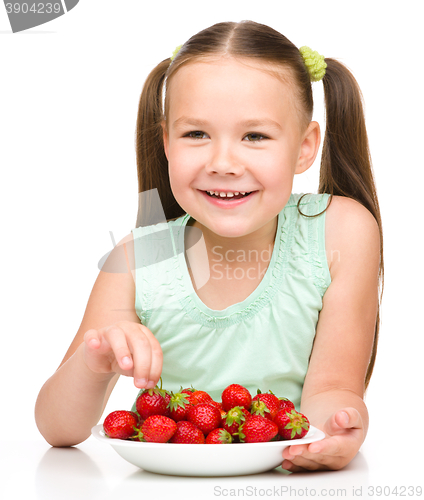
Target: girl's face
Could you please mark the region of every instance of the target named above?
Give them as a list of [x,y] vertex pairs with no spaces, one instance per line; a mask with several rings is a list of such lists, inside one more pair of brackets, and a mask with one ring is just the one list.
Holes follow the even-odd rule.
[[[169,162],[169,174],[171,187],[175,198],[181,207],[203,226],[217,235],[233,238],[255,233],[261,234],[275,224],[275,218],[284,207],[290,197],[294,174],[303,172],[313,163],[319,146],[319,125],[312,121],[306,130],[300,126],[299,112],[295,109],[294,96],[289,84],[263,70],[260,65],[249,60],[244,64],[233,59],[223,59],[207,62],[194,62],[182,67],[172,78],[168,91],[169,99],[169,111],[164,129],[165,152]],[[223,207],[218,204],[204,191],[245,192],[254,192],[241,202],[227,201]]]

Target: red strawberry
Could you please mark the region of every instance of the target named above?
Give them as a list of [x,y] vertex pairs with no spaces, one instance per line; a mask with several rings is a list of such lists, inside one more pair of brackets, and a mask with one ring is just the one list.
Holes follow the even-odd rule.
[[194,391],[195,393],[195,389],[192,386],[191,388],[187,388],[180,390],[180,393],[185,393],[191,395]]
[[295,406],[289,399],[285,398],[279,398],[280,404],[280,410],[287,410],[292,411],[290,410],[295,409]]
[[251,403],[252,400],[251,395],[248,390],[244,387],[238,384],[233,384],[224,389],[222,396],[222,406],[225,411],[227,411],[236,406],[244,407],[249,411]]
[[252,402],[251,410],[250,410],[252,414],[260,415],[271,420],[273,420],[280,408],[280,401],[275,395],[268,393],[259,393],[253,397]]
[[228,411],[225,415],[221,420],[221,426],[232,435],[236,434],[239,430],[239,426],[243,424],[246,421],[252,416],[245,408],[236,406]]
[[137,411],[142,419],[145,420],[152,415],[166,415],[169,410],[167,408],[168,403],[165,398],[166,392],[163,390],[155,388],[156,389],[148,389],[143,391],[136,401],[136,407]]
[[262,442],[266,442],[270,441],[277,435],[278,431],[278,426],[272,421],[266,418],[259,415],[252,415],[252,417],[250,418],[241,426],[238,434],[241,442],[248,443]]
[[189,400],[189,394],[180,392],[176,394],[172,393],[168,405],[170,416],[173,420],[177,422],[181,420],[187,420],[187,414],[189,409],[192,405]]
[[203,391],[199,391],[195,390],[189,397],[189,400],[192,405],[196,405],[202,403],[207,403],[212,401],[212,398],[207,392]]
[[221,418],[225,417],[226,416],[226,412],[224,411],[222,407],[222,403],[217,402],[212,400],[213,401],[208,402],[208,404],[209,404],[219,409],[219,410],[221,414]]
[[216,407],[221,410],[222,410],[222,403],[216,402],[218,401],[210,400],[212,401],[208,401],[207,403],[212,405],[212,406]]
[[171,399],[171,395],[168,391],[164,391],[163,397],[164,397],[166,405],[166,410],[164,415],[168,417],[170,417],[170,409],[169,404]]
[[190,422],[186,421],[180,421],[176,423],[177,429],[175,433],[169,442],[171,443],[198,444],[205,444],[205,439],[204,435],[195,425]]
[[124,410],[120,411],[115,411],[111,413],[106,417],[103,425],[104,431],[107,436],[111,438],[122,439],[127,439],[134,435],[139,421],[138,415],[134,412]]
[[168,442],[175,433],[177,429],[175,421],[163,415],[151,415],[144,422],[134,438],[139,441],[162,443]]
[[220,428],[216,428],[207,435],[206,440],[206,444],[228,444],[232,443],[232,436],[224,429]]
[[274,419],[274,423],[278,426],[278,433],[282,439],[288,440],[295,439],[299,439],[303,437],[308,433],[310,425],[309,421],[307,417],[301,413],[294,410],[288,411],[284,410],[280,410]]
[[219,409],[207,403],[201,403],[191,407],[188,412],[187,420],[195,425],[199,429],[202,431],[205,436],[215,429],[219,427],[221,420],[221,414]]

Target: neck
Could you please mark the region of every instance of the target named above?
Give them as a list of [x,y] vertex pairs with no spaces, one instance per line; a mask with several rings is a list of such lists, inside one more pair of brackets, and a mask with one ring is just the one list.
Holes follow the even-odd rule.
[[241,267],[245,266],[249,267],[252,262],[269,262],[271,258],[274,246],[277,229],[278,216],[277,216],[255,232],[236,238],[223,237],[211,231],[205,226],[191,218],[187,224],[189,226],[196,227],[202,231],[203,236],[208,254],[210,265],[218,262],[221,264],[227,264],[231,267],[234,266]]

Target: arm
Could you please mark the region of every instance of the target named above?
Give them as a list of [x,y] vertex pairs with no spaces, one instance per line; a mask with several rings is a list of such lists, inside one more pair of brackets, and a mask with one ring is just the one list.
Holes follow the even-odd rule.
[[[40,432],[49,444],[53,446],[72,446],[78,444],[88,438],[90,434],[90,430],[99,420],[112,390],[120,375],[108,374],[95,374],[87,366],[83,358],[82,343],[76,350],[45,383],[39,393],[35,408],[35,417],[37,426]],[[78,333],[76,339],[81,337]]]
[[336,229],[332,234],[326,230],[327,249],[337,249],[340,258],[330,266],[332,281],[323,298],[323,306],[319,318],[315,340],[302,393],[301,410],[310,420],[311,424],[325,432],[327,439],[308,445],[291,446],[285,449],[283,467],[293,472],[306,470],[339,469],[347,465],[354,457],[365,439],[368,428],[368,411],[363,400],[365,376],[372,350],[378,302],[378,274],[380,258],[380,242],[378,226],[372,214],[361,205],[353,200],[335,196],[335,204],[327,222]]
[[[135,298],[135,286],[130,267],[127,273],[109,273],[101,271],[93,287],[81,325],[63,360],[58,369],[44,384],[37,398],[35,409],[35,419],[40,432],[52,446],[72,446],[85,440],[90,434],[91,429],[99,420],[113,388],[121,374],[134,377],[136,381],[142,378],[158,380],[161,372],[161,352],[159,344],[148,329],[141,324],[134,308]],[[108,265],[122,267],[122,258],[134,269],[127,260],[128,254],[133,260],[133,252],[128,251],[125,256],[120,245],[124,243],[131,248],[132,238],[131,234],[120,242],[108,258]]]

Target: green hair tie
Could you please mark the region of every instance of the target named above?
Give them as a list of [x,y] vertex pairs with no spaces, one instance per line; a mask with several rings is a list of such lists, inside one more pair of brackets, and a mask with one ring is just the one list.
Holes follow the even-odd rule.
[[182,45],[178,45],[180,46],[177,46],[175,50],[173,52],[170,58],[172,63],[173,60],[176,56],[180,49],[181,49]]
[[324,60],[324,56],[313,50],[307,46],[302,46],[299,50],[309,73],[311,81],[316,82],[321,80],[324,76],[326,72],[327,65]]

